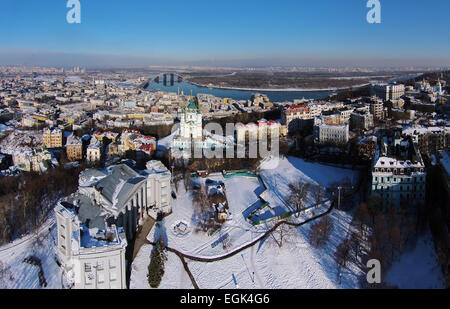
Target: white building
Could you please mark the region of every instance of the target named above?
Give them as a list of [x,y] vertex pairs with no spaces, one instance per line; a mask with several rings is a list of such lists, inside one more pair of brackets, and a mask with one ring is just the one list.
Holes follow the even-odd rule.
[[93,163],[98,162],[101,160],[101,152],[102,142],[100,142],[97,138],[93,137],[92,136],[90,144],[87,149],[87,160],[89,163]]
[[183,109],[180,115],[180,121],[181,119],[180,128],[180,137],[186,139],[202,139],[202,115],[198,107],[195,103],[193,99],[191,99],[188,106]]
[[322,117],[316,117],[314,121],[314,127],[313,132],[315,141],[320,144],[327,143],[331,143],[340,145],[348,143],[349,137],[349,124],[329,124],[325,123]]
[[176,154],[185,157],[190,157],[192,148],[199,149],[201,153],[208,152],[209,150],[222,149],[226,148],[226,144],[214,137],[203,136],[202,119],[202,113],[193,98],[191,98],[188,105],[183,108],[179,116],[180,120],[180,127],[179,134],[174,138],[172,148],[172,155]]
[[160,161],[150,161],[145,171],[137,172],[125,164],[116,165],[103,169],[89,169],[80,174],[79,184],[79,191],[55,207],[58,229],[58,239],[57,252],[67,279],[77,288],[126,288],[126,271],[125,250],[128,242],[133,240],[137,230],[149,216],[155,219],[160,213],[166,214],[171,212],[171,190],[170,186],[171,174]]

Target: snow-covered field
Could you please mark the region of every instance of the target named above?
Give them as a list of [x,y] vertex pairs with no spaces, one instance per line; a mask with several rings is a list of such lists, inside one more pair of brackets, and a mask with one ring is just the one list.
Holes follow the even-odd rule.
[[433,240],[430,231],[418,239],[416,247],[412,250],[403,253],[399,260],[394,263],[386,276],[386,282],[401,289],[441,289],[445,287],[441,269],[436,256]]
[[39,283],[38,275],[39,271],[38,267],[23,262],[23,260],[31,256],[37,257],[41,261],[45,279],[47,283],[47,289],[58,289],[62,288],[61,281],[61,271],[57,264],[55,259],[56,253],[54,244],[56,237],[56,226],[53,219],[49,219],[43,226],[40,231],[40,242],[36,242],[36,234],[31,234],[17,240],[10,244],[0,247],[0,261],[6,271],[4,278],[0,278],[0,288],[17,289],[38,289],[42,288]]
[[[261,241],[254,246],[230,258],[212,263],[203,263],[186,260],[199,288],[302,288],[358,288],[357,271],[343,273],[342,280],[338,280],[336,263],[333,256],[337,246],[346,236],[353,215],[335,210],[330,216],[335,223],[330,239],[323,249],[314,249],[309,244],[308,236],[311,224],[300,227],[293,232],[282,248],[269,238]],[[212,236],[194,232],[192,197],[191,192],[186,192],[180,181],[177,199],[173,201],[173,214],[167,217],[160,228],[154,228],[148,236],[148,241],[153,241],[161,236],[165,239],[168,246],[184,253],[200,257],[214,257],[223,255],[247,244],[260,236],[271,227],[264,225],[255,227],[246,221],[242,211],[259,201],[259,195],[264,192],[264,187],[258,178],[238,176],[224,179],[222,175],[213,175],[207,178],[224,182],[232,219],[223,226],[220,232]],[[283,200],[288,195],[290,183],[300,180],[325,186],[347,177],[357,182],[357,172],[307,162],[294,158],[287,158],[280,161],[277,169],[270,169],[273,162],[265,161],[261,167],[261,175],[268,189],[265,194],[271,206],[288,210]],[[192,284],[187,280],[180,284],[179,279],[186,275],[177,255],[169,254],[161,287],[180,288],[191,288]],[[151,248],[145,247],[135,259],[132,268],[131,287],[136,288],[149,288],[146,278],[150,257]],[[189,233],[181,235],[173,231],[173,226],[180,221],[189,222]],[[221,244],[213,248],[212,244],[228,233],[229,245],[225,250]]]

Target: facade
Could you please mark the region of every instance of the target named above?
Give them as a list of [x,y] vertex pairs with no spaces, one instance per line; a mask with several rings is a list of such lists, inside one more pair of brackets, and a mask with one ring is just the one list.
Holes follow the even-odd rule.
[[385,118],[384,115],[384,105],[383,101],[376,98],[377,97],[372,97],[369,106],[370,112],[373,116],[374,120],[382,120]]
[[[76,289],[126,289],[126,269],[125,254],[127,241],[122,229],[117,228],[115,225],[108,226],[99,218],[88,218],[83,215],[84,212],[89,212],[100,211],[100,208],[91,204],[89,200],[82,196],[80,196],[75,199],[60,203],[55,208],[58,230],[57,253],[65,274],[65,278],[72,287]],[[95,224],[87,221],[89,219],[94,219]]]
[[59,203],[55,210],[58,227],[58,237],[57,252],[67,279],[73,284],[74,288],[126,288],[126,274],[125,251],[128,242],[134,239],[137,230],[149,216],[155,219],[159,213],[167,214],[171,212],[171,191],[170,186],[171,174],[160,161],[149,161],[146,170],[137,172],[125,164],[111,166],[106,169],[88,169],[80,174],[78,191],[63,202]]
[[349,128],[348,124],[344,124],[336,123],[338,124],[333,124],[329,122],[323,117],[316,117],[314,121],[314,128],[313,132],[315,141],[320,144],[329,143],[340,145],[348,143],[349,138]]
[[305,104],[301,104],[299,105],[295,105],[289,106],[283,109],[282,114],[282,124],[286,126],[289,132],[295,132],[299,130],[306,125],[307,120],[312,119],[309,107]]
[[63,135],[61,130],[59,129],[55,129],[51,130],[47,128],[45,128],[43,134],[44,144],[45,144],[47,148],[62,148],[63,144]]
[[292,105],[288,106],[283,109],[281,118],[282,124],[286,126],[289,133],[291,133],[300,130],[304,128],[311,128],[314,122],[314,118],[321,116],[323,112],[327,112],[336,109],[343,109],[343,114],[349,117],[351,112],[349,113],[342,102],[326,102],[322,103],[316,103],[300,104]]
[[95,138],[91,138],[91,140],[90,144],[87,149],[87,161],[90,163],[94,163],[99,162],[101,161],[102,149],[102,142],[101,142]]
[[377,148],[377,138],[374,136],[369,136],[360,139],[357,145],[358,154],[360,157],[372,159],[376,152]]
[[380,141],[379,149],[374,157],[372,169],[371,195],[377,195],[381,198],[383,207],[387,207],[394,206],[394,207],[407,206],[425,202],[426,184],[426,176],[425,167],[421,156],[417,148],[413,143],[411,139],[404,139],[397,135],[392,138],[385,138]]
[[77,137],[72,134],[72,135],[68,137],[66,144],[66,155],[68,160],[71,161],[75,161],[82,160],[83,158],[83,145],[81,139]]
[[371,129],[374,125],[373,115],[368,112],[360,111],[355,111],[351,114],[350,121],[350,122],[352,130],[356,129],[363,130],[367,130]]

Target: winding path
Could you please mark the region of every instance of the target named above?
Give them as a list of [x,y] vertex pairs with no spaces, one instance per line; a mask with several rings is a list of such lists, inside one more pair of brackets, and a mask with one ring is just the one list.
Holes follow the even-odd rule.
[[[330,214],[335,207],[335,202],[333,202],[330,207],[327,211],[321,214],[307,220],[301,223],[295,223],[284,220],[279,222],[273,227],[269,230],[251,242],[245,245],[238,248],[233,251],[221,256],[208,258],[206,257],[198,257],[183,253],[175,249],[170,247],[166,247],[167,250],[175,254],[180,258],[183,265],[192,282],[193,286],[197,289],[200,289],[194,278],[187,264],[186,259],[194,261],[208,263],[220,261],[234,256],[247,249],[252,247],[263,239],[271,234],[275,231],[282,225],[287,225],[295,227],[299,227],[307,224]],[[156,243],[146,240],[146,243],[156,247]]]

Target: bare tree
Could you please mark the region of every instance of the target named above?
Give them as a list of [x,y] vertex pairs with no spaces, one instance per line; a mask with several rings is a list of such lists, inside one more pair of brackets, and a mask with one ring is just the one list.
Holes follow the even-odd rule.
[[330,236],[332,228],[333,228],[333,221],[329,217],[325,217],[320,221],[312,226],[310,231],[309,238],[310,242],[313,247],[319,248],[324,246],[328,240]]
[[[292,226],[287,224],[282,224],[269,236],[268,240],[275,244],[280,248],[282,248],[286,243],[290,243],[294,242],[298,234],[296,229]],[[273,226],[277,223],[273,222],[275,223],[269,224],[270,229]]]
[[352,232],[352,233],[349,240],[350,242],[350,249],[351,251],[354,255],[354,261],[357,262],[358,260],[359,255],[361,251],[361,242],[362,236],[360,232],[358,231],[354,231],[356,232]]
[[187,169],[184,174],[184,183],[186,192],[190,190],[192,183],[191,175],[189,171]]
[[202,186],[194,192],[194,196],[193,201],[195,207],[194,214],[196,218],[197,224],[197,231],[201,231],[208,232],[209,230],[217,228],[221,226],[216,222],[215,217],[215,213],[213,210],[211,202],[210,202],[206,187]]
[[339,244],[337,248],[334,256],[337,263],[340,268],[343,267],[345,268],[347,264],[350,259],[351,254],[350,245],[350,241],[349,239],[345,239],[342,243]]
[[325,196],[325,192],[324,188],[320,185],[314,185],[311,190],[316,204],[320,204],[323,200]]
[[290,194],[288,198],[288,202],[290,206],[294,208],[296,213],[298,217],[300,215],[299,214],[304,208],[306,204],[306,200],[307,194],[310,188],[310,184],[299,181],[300,182],[294,183],[289,185],[290,190]]

